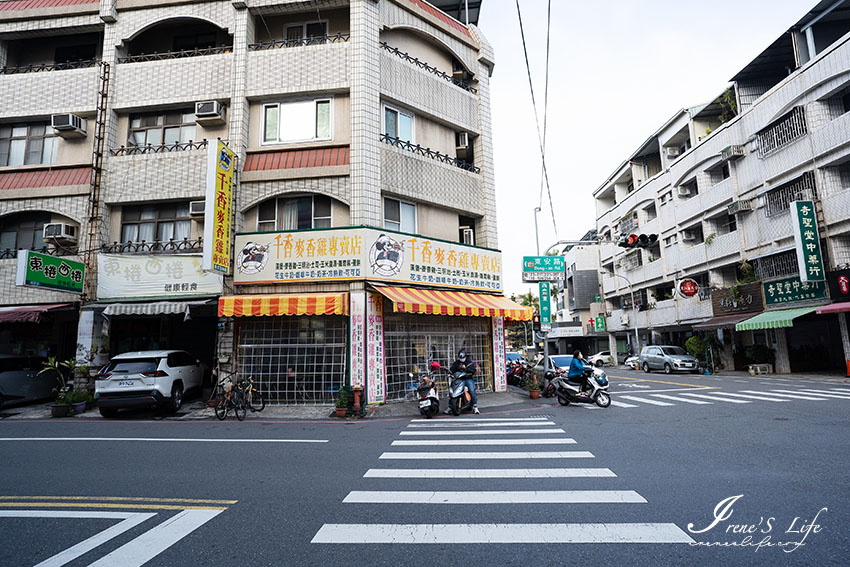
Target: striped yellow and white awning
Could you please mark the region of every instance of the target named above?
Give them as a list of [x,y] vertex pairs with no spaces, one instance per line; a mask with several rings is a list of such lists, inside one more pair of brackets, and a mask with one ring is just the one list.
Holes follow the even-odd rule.
[[246,295],[224,296],[219,299],[218,316],[282,316],[305,315],[348,315],[348,292],[330,293],[279,294],[271,295]]
[[398,312],[443,315],[498,317],[520,321],[531,319],[532,313],[530,308],[520,305],[503,296],[496,296],[476,293],[439,290],[376,286],[375,289],[390,300],[393,304],[393,311]]

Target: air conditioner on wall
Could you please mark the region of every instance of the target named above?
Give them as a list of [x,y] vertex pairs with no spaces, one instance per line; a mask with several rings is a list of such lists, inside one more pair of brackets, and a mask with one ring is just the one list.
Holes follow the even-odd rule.
[[196,122],[205,125],[223,124],[225,120],[226,109],[222,104],[217,101],[202,101],[195,104],[195,110]]
[[74,114],[65,113],[63,114],[55,114],[51,116],[51,126],[59,137],[67,138],[86,137],[86,120]]
[[682,240],[687,241],[691,241],[696,239],[696,232],[694,231],[684,230],[686,231],[682,231]]
[[190,216],[203,216],[205,213],[205,201],[201,200],[202,201],[190,201],[189,206],[189,212]]
[[77,227],[73,225],[64,223],[50,223],[44,225],[42,231],[43,240],[50,243],[63,244],[76,244],[78,240],[77,235]]
[[666,150],[666,154],[668,158],[675,158],[680,156],[681,154],[681,149],[678,147],[667,147]]
[[466,227],[462,227],[461,230],[462,236],[462,240],[463,244],[472,245],[474,246],[474,229]]
[[687,186],[681,186],[679,187],[678,188],[678,195],[683,196],[687,196],[691,195],[692,191],[691,187]]
[[721,160],[726,161],[730,161],[740,159],[745,156],[746,153],[745,146],[741,145],[731,145],[721,150]]
[[622,316],[621,314],[620,321],[621,325],[625,326],[629,324],[629,318],[628,314],[623,314]]
[[456,145],[457,149],[466,149],[469,145],[469,134],[466,132],[458,132],[456,135]]

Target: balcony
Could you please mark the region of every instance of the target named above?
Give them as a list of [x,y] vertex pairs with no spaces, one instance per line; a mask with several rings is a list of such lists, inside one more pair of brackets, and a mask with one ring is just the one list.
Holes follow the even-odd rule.
[[101,252],[115,254],[151,254],[198,253],[203,251],[203,237],[196,239],[192,239],[184,238],[183,240],[153,241],[149,242],[145,241],[120,243],[116,241],[111,244],[104,244],[101,249]]
[[606,243],[600,245],[600,258],[603,262],[612,258],[616,249],[616,245],[612,243]]
[[701,264],[706,265],[709,259],[706,246],[704,243],[703,243],[692,246],[680,248],[678,268],[683,270],[687,270]]
[[643,275],[645,280],[648,281],[662,277],[664,273],[663,263],[660,258],[651,262],[647,262],[644,266],[644,271]]
[[[278,95],[282,94],[349,89],[349,53],[348,34],[341,34],[337,36],[327,36],[311,40],[279,40],[249,45],[249,51],[247,55],[247,96],[252,97],[267,97],[271,93]],[[281,81],[282,76],[286,77],[286,81]],[[293,42],[299,42],[296,46]]]
[[17,73],[9,72],[0,74],[0,118],[14,118],[22,116],[44,116],[57,113],[87,113],[94,110],[97,90],[98,67],[83,67],[60,69]]
[[741,243],[738,231],[734,231],[716,237],[709,243],[705,244],[705,249],[708,256],[712,262],[718,259],[739,254],[741,249]]
[[462,160],[434,151],[429,148],[424,148],[416,144],[400,140],[399,138],[392,137],[386,134],[382,134],[380,138],[381,142],[424,157],[476,174],[480,174],[481,169]]
[[679,320],[683,323],[692,324],[712,317],[713,313],[711,301],[700,300],[696,297],[686,300],[679,301]]
[[797,106],[789,113],[766,128],[756,134],[758,142],[758,151],[760,157],[765,157],[773,153],[778,151],[806,135],[808,132],[805,113],[805,109],[801,106]]
[[657,301],[654,308],[647,311],[647,315],[650,326],[654,327],[671,326],[678,324],[678,313],[675,299],[667,299],[669,300]]
[[704,212],[732,200],[733,195],[732,190],[732,181],[730,177],[721,182],[701,191],[698,195],[679,203],[675,210],[676,219],[678,223],[682,223],[700,215]]
[[[203,199],[205,194],[208,153],[205,141],[196,143],[178,144],[160,146],[124,147],[112,149],[104,167],[103,183],[106,203],[185,199]],[[150,183],[150,176],[156,179],[156,183]],[[147,175],[140,175],[139,171],[144,171]],[[183,149],[175,151],[175,146]]]
[[605,295],[611,295],[616,294],[617,290],[617,284],[619,278],[612,276],[602,276],[602,290]]
[[[44,246],[39,248],[31,248],[29,250],[43,254],[57,257],[74,256],[78,254],[78,246],[66,247],[56,247]],[[16,259],[19,249],[11,249],[8,248],[0,250],[0,260]]]
[[466,91],[477,94],[477,90],[472,87],[468,82],[454,78],[454,77],[416,58],[410,56],[409,54],[389,45],[385,42],[380,42],[381,47],[389,53],[397,56],[402,60],[428,72]]

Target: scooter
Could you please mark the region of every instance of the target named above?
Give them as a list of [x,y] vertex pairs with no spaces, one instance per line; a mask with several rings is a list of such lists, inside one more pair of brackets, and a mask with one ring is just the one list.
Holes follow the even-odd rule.
[[608,391],[608,378],[603,370],[593,367],[585,368],[585,376],[589,390],[582,390],[581,384],[571,382],[563,372],[549,372],[546,376],[549,381],[546,389],[548,394],[557,396],[558,403],[566,407],[571,403],[582,403],[595,404],[602,408],[610,407],[611,399]]
[[449,408],[454,416],[458,416],[461,412],[473,409],[472,399],[469,390],[464,381],[465,379],[474,377],[472,373],[467,371],[458,371],[452,374],[452,380],[449,387]]
[[420,413],[428,420],[439,413],[440,407],[439,395],[437,385],[433,375],[435,371],[440,369],[439,363],[433,362],[431,365],[432,372],[422,377],[416,390],[419,408]]
[[523,361],[515,361],[508,364],[507,371],[507,383],[510,385],[521,386],[527,373],[529,372],[529,366]]

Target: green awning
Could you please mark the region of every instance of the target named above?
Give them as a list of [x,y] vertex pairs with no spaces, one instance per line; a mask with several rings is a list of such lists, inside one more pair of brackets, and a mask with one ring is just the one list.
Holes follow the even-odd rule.
[[751,318],[739,323],[735,326],[736,331],[759,330],[765,329],[789,327],[793,326],[793,319],[814,312],[819,306],[814,306],[763,312]]

